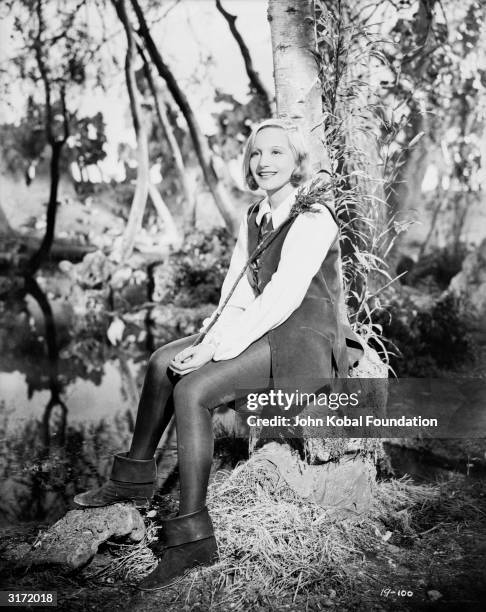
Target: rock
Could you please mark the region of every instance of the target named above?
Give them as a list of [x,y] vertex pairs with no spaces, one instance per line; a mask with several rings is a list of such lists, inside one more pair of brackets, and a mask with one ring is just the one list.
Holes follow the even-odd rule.
[[132,276],[133,272],[132,268],[125,265],[117,268],[113,273],[110,281],[110,285],[114,290],[118,290],[123,289],[124,285],[128,284]]
[[426,592],[428,597],[432,602],[438,601],[438,600],[443,597],[441,593],[439,591],[435,590],[430,590]]
[[169,259],[152,267],[152,273],[153,287],[152,298],[154,302],[163,303],[168,303],[176,290],[176,285],[177,281],[173,263]]
[[97,251],[87,254],[80,263],[74,265],[67,261],[60,262],[59,267],[63,272],[67,274],[84,289],[91,288],[100,288],[108,281],[112,274],[114,269],[114,265],[102,251],[98,250]]
[[86,564],[96,553],[100,544],[112,537],[128,536],[131,541],[137,542],[141,540],[146,532],[142,517],[136,508],[129,504],[115,504],[107,507],[82,509],[70,511],[61,519],[38,536],[36,541],[30,548],[23,544],[8,552],[8,559],[18,566],[53,564],[65,566],[70,569],[76,569]]
[[371,505],[373,489],[376,473],[372,458],[350,455],[342,456],[339,462],[330,462],[320,465],[309,465],[304,461],[287,445],[270,442],[255,452],[252,457],[251,461],[263,461],[272,464],[278,473],[295,492],[303,498],[318,504],[329,512],[330,516],[338,518],[357,518],[366,513]]
[[449,290],[455,295],[461,297],[466,297],[473,310],[473,313],[479,322],[484,326],[486,321],[486,239],[484,239],[477,249],[468,255],[463,262],[461,271],[451,279]]

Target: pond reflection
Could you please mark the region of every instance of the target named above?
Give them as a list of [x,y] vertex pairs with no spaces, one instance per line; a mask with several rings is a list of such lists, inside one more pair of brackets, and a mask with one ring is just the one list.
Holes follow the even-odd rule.
[[[152,337],[151,330],[140,328],[135,336],[143,341],[112,347],[106,338],[106,329],[94,326],[90,334],[71,334],[74,313],[68,306],[49,299],[34,280],[28,279],[23,291],[0,302],[0,479],[0,526],[22,521],[53,522],[62,516],[72,505],[72,498],[76,493],[101,484],[109,474],[112,453],[128,449],[133,431],[139,392],[141,388]],[[175,429],[172,423],[164,436],[156,454],[159,488],[170,478],[172,488],[177,484],[177,462]],[[235,421],[234,412],[227,410],[215,418],[225,433],[231,430]],[[232,450],[241,447],[234,461],[247,451],[247,442],[240,439],[241,444],[232,444]]]
[[[136,346],[129,354],[95,338],[71,338],[62,331],[70,322],[61,320],[61,345],[51,304],[34,279],[27,279],[23,291],[3,302],[0,325],[0,436],[2,443],[0,454],[0,525],[20,521],[52,521],[63,515],[68,508],[75,493],[103,480],[110,465],[112,452],[126,448],[133,430],[138,383],[147,354]],[[42,316],[42,321],[38,321],[32,299]]]

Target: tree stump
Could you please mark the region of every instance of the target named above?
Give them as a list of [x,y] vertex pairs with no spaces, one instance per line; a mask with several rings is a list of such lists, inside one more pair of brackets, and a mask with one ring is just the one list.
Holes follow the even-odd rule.
[[[275,442],[265,443],[263,427],[250,440],[250,453],[273,465],[291,488],[302,497],[320,505],[338,518],[358,518],[367,513],[371,504],[376,473],[375,465],[378,457],[383,454],[382,439],[341,437],[337,438],[312,437],[313,433],[312,428],[303,427],[305,461],[286,444],[282,445]],[[387,398],[387,386],[383,379],[388,378],[388,369],[382,362],[375,350],[367,346],[363,357],[358,367],[353,369],[351,378],[360,379],[353,383],[359,386],[365,405],[381,415],[385,410]],[[313,413],[315,406],[309,406],[299,415],[303,418]]]

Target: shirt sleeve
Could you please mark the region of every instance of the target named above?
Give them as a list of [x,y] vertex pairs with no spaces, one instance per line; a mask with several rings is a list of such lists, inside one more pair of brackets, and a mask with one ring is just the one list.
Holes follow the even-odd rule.
[[261,294],[257,297],[234,319],[233,324],[225,328],[219,340],[213,359],[217,361],[234,358],[265,333],[283,323],[302,302],[313,278],[318,271],[337,235],[337,225],[327,207],[318,206],[318,212],[300,214],[293,223],[284,241],[279,264],[277,269]]
[[[218,320],[205,337],[202,342],[218,345],[225,334],[235,325],[238,318],[255,299],[254,293],[248,281],[246,273],[244,274],[235,289]],[[247,235],[248,232],[246,214],[240,226],[237,239],[228,270],[222,286],[220,299],[218,307],[224,302],[248,258]],[[198,331],[203,332],[215,317],[217,310],[215,310],[210,317],[206,318],[203,322],[203,327]]]

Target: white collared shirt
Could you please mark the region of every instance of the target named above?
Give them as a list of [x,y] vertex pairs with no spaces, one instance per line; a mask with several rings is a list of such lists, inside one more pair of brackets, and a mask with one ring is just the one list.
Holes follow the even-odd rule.
[[[205,337],[202,343],[210,342],[217,347],[213,359],[217,361],[236,357],[255,341],[285,321],[301,304],[313,278],[318,271],[337,235],[337,226],[327,207],[316,205],[317,212],[299,214],[292,224],[284,241],[277,269],[261,294],[256,297],[250,285],[246,274],[241,278],[233,294],[218,320]],[[248,232],[247,217],[246,214],[240,226],[237,240],[228,271],[222,286],[220,304],[225,300],[230,290],[248,259]],[[259,226],[265,213],[271,212],[274,230],[286,220],[295,201],[296,189],[273,211],[266,197],[260,204],[256,222]],[[202,332],[210,322],[215,314],[204,320]]]

